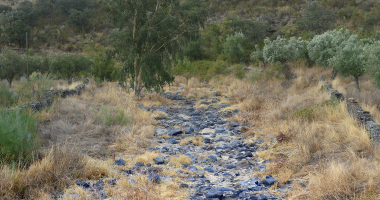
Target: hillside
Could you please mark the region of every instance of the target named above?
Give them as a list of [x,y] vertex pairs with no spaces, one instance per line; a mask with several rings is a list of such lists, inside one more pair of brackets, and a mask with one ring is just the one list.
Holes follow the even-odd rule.
[[[7,0],[0,2],[1,45],[0,62],[0,199],[65,199],[146,199],[151,200],[174,199],[194,199],[380,199],[380,158],[379,154],[380,122],[380,42],[378,1],[347,0],[317,1],[289,0],[245,0],[229,1],[211,0],[163,1],[75,0],[45,0],[25,1]],[[24,48],[26,30],[29,34],[30,51],[26,55]]]

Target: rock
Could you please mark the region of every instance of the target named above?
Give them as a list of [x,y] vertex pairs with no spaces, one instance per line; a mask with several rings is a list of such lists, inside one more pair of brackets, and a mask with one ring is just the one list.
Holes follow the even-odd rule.
[[262,183],[263,184],[266,186],[270,186],[274,184],[276,181],[277,183],[277,179],[274,178],[270,175],[266,176],[266,179],[263,180]]
[[250,189],[250,190],[255,191],[261,191],[262,190],[262,186],[255,186],[251,188]]
[[222,103],[218,105],[223,108],[228,107],[229,107],[229,105],[225,103]]
[[86,189],[87,188],[91,187],[90,186],[89,182],[79,181],[81,180],[76,180],[75,183],[79,186],[81,186]]
[[114,164],[117,165],[121,166],[119,165],[125,165],[126,163],[123,159],[119,158],[117,161],[116,160]]
[[178,144],[179,142],[174,138],[169,138],[167,141],[167,143],[174,144]]
[[219,198],[219,199],[223,197],[223,192],[216,189],[217,188],[213,188],[211,189],[205,194],[206,198]]
[[110,178],[112,179],[109,179],[108,183],[112,185],[115,185],[117,181],[116,180],[115,178]]
[[163,153],[168,152],[170,150],[165,146],[161,148],[160,152]]
[[297,183],[302,187],[306,187],[307,186],[303,183],[301,182]]
[[77,193],[73,193],[75,194],[71,194],[70,197],[73,199],[79,198],[79,194]]
[[212,162],[216,162],[217,161],[217,157],[216,156],[212,156],[212,155],[208,157]]
[[179,187],[180,188],[188,188],[189,186],[187,184],[183,183],[181,183]]
[[155,164],[160,165],[160,164],[164,164],[164,159],[162,158],[154,158],[156,159],[152,159],[154,160]]
[[188,170],[193,171],[197,171],[197,167],[193,166],[190,166],[189,165]]
[[157,173],[153,172],[149,174],[148,179],[150,179],[153,183],[157,183],[161,181],[161,178],[160,177]]
[[150,167],[151,167],[151,163],[149,163],[145,166]]
[[189,134],[195,130],[193,128],[188,126],[188,127],[185,128],[184,131],[185,134]]
[[226,167],[226,169],[232,169],[236,167],[232,164],[228,164],[224,167]]
[[238,162],[237,165],[239,168],[246,168],[251,166],[251,163],[249,161],[245,160],[242,160]]
[[240,125],[239,124],[235,122],[230,122],[230,126],[232,127],[236,127]]
[[212,140],[209,138],[205,138],[204,137],[203,142],[207,144],[208,143],[212,143]]
[[183,133],[181,129],[177,128],[177,129],[172,130],[170,134],[170,135],[175,136],[179,135]]
[[213,173],[214,171],[211,167],[207,167],[203,169],[208,172]]
[[137,167],[143,167],[145,165],[143,163],[139,162],[138,162],[134,165]]
[[213,96],[221,96],[220,92],[213,92]]
[[215,133],[220,133],[224,132],[225,129],[221,127],[217,127],[216,129],[215,127]]

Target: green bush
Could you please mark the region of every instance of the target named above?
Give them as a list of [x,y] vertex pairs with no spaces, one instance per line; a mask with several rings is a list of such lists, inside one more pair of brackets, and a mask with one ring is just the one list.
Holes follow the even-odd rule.
[[109,106],[105,106],[102,104],[101,104],[99,109],[97,109],[94,107],[93,106],[93,110],[96,116],[97,122],[103,125],[109,126],[114,125],[123,125],[130,124],[132,123],[131,119],[131,115],[127,113],[125,113],[124,109],[117,109]]
[[21,165],[25,165],[30,163],[33,159],[34,155],[35,156],[40,145],[39,141],[37,137],[37,121],[35,117],[30,115],[25,111],[14,111],[10,113],[3,109],[0,113],[0,154],[0,159],[7,164],[16,164],[20,162]]
[[244,69],[244,65],[238,64],[236,65],[234,65],[234,69],[235,75],[238,79],[243,79],[246,73]]
[[8,108],[16,104],[18,100],[17,96],[15,96],[13,92],[9,90],[9,89],[7,85],[8,84],[0,83],[0,107]]

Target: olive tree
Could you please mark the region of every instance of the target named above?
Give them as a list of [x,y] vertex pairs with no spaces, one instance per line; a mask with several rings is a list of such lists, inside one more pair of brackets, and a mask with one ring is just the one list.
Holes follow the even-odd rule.
[[298,40],[293,37],[289,39],[289,42],[285,39],[278,36],[276,40],[270,41],[268,38],[264,40],[265,45],[263,51],[263,53],[264,59],[273,64],[277,62],[281,62],[283,66],[283,71],[285,75],[285,78],[288,80],[292,78],[292,74],[290,73],[290,69],[289,65],[286,64],[287,61],[292,61],[296,59],[299,54],[299,49],[302,44],[300,44],[300,40]]
[[[318,64],[324,66],[322,67],[326,68],[330,66],[328,60],[335,56],[337,51],[341,48],[341,45],[343,41],[347,40],[350,36],[351,35],[349,31],[348,30],[344,31],[341,28],[340,30],[336,30],[328,31],[320,35],[316,35],[307,45],[308,55],[309,53],[310,58]],[[337,74],[338,70],[337,68],[333,68],[333,72],[330,80],[334,80]]]
[[131,81],[130,82],[134,89],[135,95],[140,96],[141,92],[143,88],[160,90],[165,84],[174,82],[174,78],[172,74],[172,64],[181,57],[183,50],[183,44],[199,35],[200,28],[203,26],[208,14],[208,3],[204,0],[189,0],[185,1],[177,0],[162,0],[158,1],[146,0],[128,0],[124,1],[116,0],[104,0],[102,6],[104,11],[108,13],[114,26],[118,28],[110,35],[110,41],[115,51],[116,57],[124,64],[124,71]]
[[357,88],[360,89],[359,84],[359,77],[365,73],[365,69],[363,66],[364,61],[365,61],[363,46],[360,42],[357,35],[351,35],[349,39],[346,40],[341,43],[341,48],[336,52],[335,56],[329,59],[328,62],[334,69],[337,69],[338,73],[344,77],[349,76],[354,76]]
[[263,50],[258,47],[258,45],[255,45],[255,51],[251,53],[250,58],[253,62],[253,60],[258,60],[262,62],[263,66],[263,70],[265,70],[267,63],[267,59],[266,61],[263,54]]
[[225,53],[230,60],[234,62],[238,62],[243,60],[245,55],[243,46],[244,34],[240,32],[236,32],[235,35],[231,35],[227,37],[226,41],[223,46],[224,53]]
[[24,65],[25,56],[24,55],[20,55],[16,52],[8,49],[3,49],[2,51],[1,49],[0,60],[0,78],[2,79],[6,79],[11,87],[12,83],[13,80],[15,76],[20,76],[25,72],[26,66],[27,65]]
[[92,67],[93,63],[88,57],[80,54],[77,55],[69,53],[61,53],[63,54],[59,54],[51,56],[50,59],[49,63],[51,71],[56,74],[65,77],[69,78],[70,81],[72,77],[77,75],[81,72],[88,73],[92,71]]
[[374,85],[378,88],[380,88],[380,56],[379,58],[380,52],[380,41],[376,41],[371,45],[365,47],[364,52],[364,64],[365,68],[374,79]]

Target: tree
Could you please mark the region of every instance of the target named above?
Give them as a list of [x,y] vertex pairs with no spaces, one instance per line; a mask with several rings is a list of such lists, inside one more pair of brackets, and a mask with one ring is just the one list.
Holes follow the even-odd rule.
[[25,72],[26,66],[24,65],[24,61],[25,59],[23,55],[20,55],[14,51],[7,49],[2,49],[0,56],[0,78],[2,79],[6,79],[11,87],[13,79],[15,76],[19,76],[21,75]]
[[263,54],[263,50],[258,47],[258,45],[255,45],[255,51],[251,53],[251,57],[250,55],[251,60],[258,60],[262,62],[263,66],[263,71],[265,70],[267,62],[267,59],[266,61]]
[[63,15],[69,16],[68,15],[70,14],[70,10],[73,9],[80,11],[84,11],[85,8],[89,7],[89,1],[87,0],[57,0],[55,5],[57,10]]
[[53,3],[52,3],[48,0],[37,0],[36,4],[35,4],[37,9],[38,15],[43,16],[47,16],[51,14],[52,13],[53,5],[54,7]]
[[192,62],[185,61],[181,61],[173,68],[174,75],[178,75],[182,76],[186,78],[186,82],[188,85],[188,80],[195,75],[195,70],[191,63]]
[[345,77],[348,76],[353,76],[355,79],[357,88],[359,89],[359,77],[365,73],[365,69],[363,65],[365,58],[363,55],[364,49],[363,51],[363,46],[360,42],[357,35],[351,35],[349,39],[342,42],[341,47],[336,53],[335,56],[329,59],[328,62],[333,68],[337,70],[339,74]]
[[235,35],[231,35],[227,37],[225,44],[224,43],[223,48],[224,52],[230,60],[234,62],[238,62],[244,60],[244,57],[245,55],[243,46],[244,34],[240,32],[236,32]]
[[263,53],[264,59],[273,64],[277,62],[281,62],[283,66],[283,71],[287,80],[291,79],[293,75],[292,74],[290,68],[286,63],[287,61],[291,61],[296,59],[299,54],[299,49],[301,45],[299,40],[296,39],[292,37],[288,41],[285,39],[278,36],[276,40],[270,41],[268,38],[264,40],[265,45],[263,51]]
[[26,32],[29,32],[30,34],[30,28],[23,23],[22,21],[18,20],[16,20],[9,26],[5,29],[5,32],[10,42],[19,44],[19,48],[23,47],[22,46],[26,41]]
[[312,31],[317,32],[315,33],[320,33],[327,30],[331,28],[332,26],[336,21],[336,14],[332,11],[326,8],[318,1],[312,1],[312,2],[308,4],[303,12],[303,16],[297,23],[300,28],[305,30]]
[[71,54],[72,53],[62,53],[64,54],[60,54],[52,56],[51,57],[49,65],[52,72],[64,77],[72,78],[73,76],[77,75],[81,72],[91,72],[92,62],[87,56]]
[[378,88],[380,88],[380,56],[379,58],[380,52],[380,41],[377,41],[372,44],[368,46],[365,47],[364,54],[364,64],[366,71],[370,72],[368,74],[372,76],[374,79],[374,85]]
[[93,69],[93,75],[100,80],[107,80],[109,81],[116,80],[119,73],[120,69],[116,68],[116,63],[114,59],[112,57],[112,53],[110,50],[106,49],[101,45],[97,43],[96,45],[94,41],[89,41],[87,45],[85,46],[84,50],[90,57],[93,61],[94,62]]
[[7,5],[0,5],[0,13],[7,13],[12,11],[12,7],[11,7]]
[[25,24],[31,25],[37,17],[37,13],[32,2],[25,0],[19,4],[13,12],[14,12],[14,14],[15,20],[19,20]]
[[[310,58],[318,64],[324,66],[322,67],[326,68],[330,65],[329,64],[328,60],[333,57],[334,57],[337,51],[337,50],[341,48],[341,43],[346,40],[350,37],[350,33],[348,30],[344,31],[341,28],[340,30],[336,30],[328,31],[320,35],[316,35],[307,45],[307,47],[309,54]],[[333,72],[330,80],[334,80],[337,74],[337,69],[333,68]]]
[[90,10],[88,9],[86,9],[82,12],[74,9],[72,9],[68,12],[70,12],[69,18],[68,21],[67,21],[70,26],[79,30],[83,30],[88,26],[89,22],[88,17],[89,19]]
[[202,27],[208,15],[207,11],[208,7],[205,0],[191,0],[187,1],[171,0],[151,1],[153,0],[133,0],[129,1],[109,0],[104,0],[103,6],[103,10],[109,13],[113,24],[119,28],[110,35],[111,41],[117,56],[123,64],[125,73],[131,78],[131,84],[134,88],[135,95],[140,96],[141,92],[143,88],[149,89],[154,88],[158,91],[166,84],[174,81],[172,74],[172,61],[178,59],[183,50],[182,45],[199,34],[200,27]]

